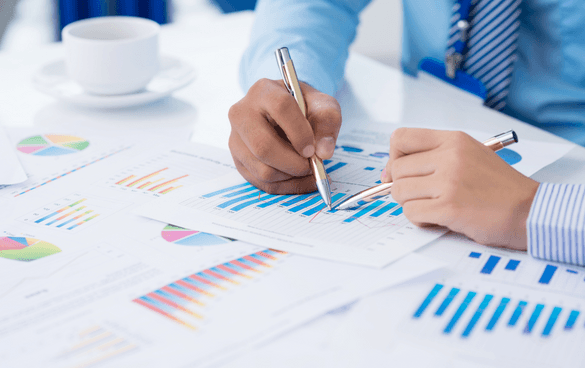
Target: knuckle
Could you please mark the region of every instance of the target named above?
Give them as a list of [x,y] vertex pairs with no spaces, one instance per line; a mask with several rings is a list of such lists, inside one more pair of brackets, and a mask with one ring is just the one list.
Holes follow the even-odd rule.
[[453,139],[459,142],[463,142],[467,140],[469,137],[467,134],[461,131],[453,131],[451,134],[452,139]]
[[250,88],[250,92],[255,93],[256,93],[270,87],[272,83],[272,81],[266,78],[261,78],[253,84]]
[[231,106],[229,110],[228,111],[228,118],[231,124],[233,125],[237,123],[239,115],[240,115],[240,101]]
[[407,128],[402,127],[395,130],[394,131],[391,136],[390,141],[391,146],[396,143],[403,140],[408,130],[408,128]]
[[271,157],[271,153],[272,151],[271,146],[265,139],[261,139],[254,142],[253,143],[253,148],[254,156],[255,156],[261,161],[265,161]]

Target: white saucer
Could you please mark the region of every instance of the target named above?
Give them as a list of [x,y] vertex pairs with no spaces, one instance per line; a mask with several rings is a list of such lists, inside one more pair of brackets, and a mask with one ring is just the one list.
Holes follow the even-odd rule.
[[33,84],[40,91],[48,94],[60,100],[79,106],[99,108],[117,108],[141,105],[158,100],[187,85],[193,81],[196,75],[192,66],[176,58],[168,56],[161,56],[160,63],[161,69],[142,91],[131,94],[111,96],[90,94],[83,91],[81,87],[68,76],[64,59],[44,65],[33,77]]

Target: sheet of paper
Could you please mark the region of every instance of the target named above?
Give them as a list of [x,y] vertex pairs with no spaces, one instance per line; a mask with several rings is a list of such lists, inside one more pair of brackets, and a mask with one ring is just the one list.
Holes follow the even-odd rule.
[[[195,190],[187,190],[180,194],[167,196],[164,201],[156,201],[140,208],[138,213],[144,216],[191,228],[195,223],[201,230],[296,253],[331,260],[377,267],[382,267],[417,249],[445,233],[444,229],[421,229],[411,224],[402,213],[402,209],[390,196],[382,198],[355,211],[327,211],[318,193],[303,195],[269,195],[251,186],[237,173],[200,186]],[[333,158],[324,162],[326,169],[332,180],[332,199],[335,204],[355,193],[380,182],[379,176],[388,154],[375,148],[359,148],[342,145],[336,152]]]
[[28,178],[16,154],[15,150],[9,140],[3,128],[0,125],[0,186],[15,184],[23,182]]
[[[317,193],[299,196],[279,196],[269,195],[250,186],[238,175],[234,174],[189,192],[177,193],[138,209],[140,214],[151,218],[188,227],[199,226],[202,230],[305,255],[378,267],[385,265],[441,236],[445,232],[440,229],[421,229],[414,226],[405,218],[400,207],[388,196],[353,211],[327,211]],[[378,183],[380,173],[388,158],[388,146],[380,143],[389,141],[390,134],[396,126],[385,124],[363,124],[363,127],[345,132],[340,136],[334,157],[324,162],[332,180],[333,202],[339,203],[349,196]],[[529,176],[563,156],[571,149],[573,145],[537,142],[521,139],[519,143],[499,151],[500,157],[522,173]],[[469,131],[470,135],[482,141],[490,137],[486,132]]]
[[[81,366],[102,361],[112,367],[122,367],[144,365],[200,366],[220,361],[309,321],[330,310],[369,294],[437,269],[442,263],[413,254],[382,270],[333,263],[266,249],[261,250],[205,268],[193,267],[191,271],[163,272],[143,262],[136,264],[132,254],[117,258],[121,272],[112,265],[103,276],[87,280],[69,280],[69,287],[54,295],[48,290],[36,294],[34,303],[29,301],[24,315],[22,304],[14,303],[2,313],[0,343],[12,349],[2,349],[0,359],[10,366],[44,367]],[[33,295],[29,292],[17,296],[24,299]]]
[[[49,133],[25,132],[17,139],[22,148],[26,144],[28,167],[35,178],[42,179],[47,175],[54,178],[2,193],[0,240],[0,344],[11,348],[0,350],[0,361],[11,366],[43,367],[84,366],[106,362],[114,366],[168,364],[171,356],[174,365],[201,364],[224,358],[255,342],[263,341],[360,297],[438,268],[442,264],[422,257],[409,257],[390,269],[378,270],[332,263],[283,253],[165,222],[159,222],[134,215],[133,209],[158,198],[185,191],[201,182],[235,171],[229,152],[194,144],[166,146],[161,142],[155,144],[157,137],[104,141],[98,134],[77,143],[78,151],[59,155],[33,155],[44,150],[61,152],[54,141],[60,139]],[[124,151],[106,157],[122,143]],[[197,348],[185,348],[184,341],[192,341]]]
[[[526,253],[483,247],[452,233],[415,253],[446,262],[449,266],[439,271],[361,300],[335,321],[334,331],[325,323],[309,325],[245,355],[226,366],[233,367],[244,365],[255,357],[263,357],[255,367],[271,367],[280,359],[275,358],[287,348],[290,352],[287,360],[292,361],[307,356],[334,356],[341,362],[366,360],[374,356],[383,361],[397,361],[396,367],[409,367],[415,364],[400,364],[396,357],[406,350],[417,356],[432,357],[436,362],[431,366],[458,367],[581,367],[585,362],[585,352],[580,348],[585,337],[583,299],[585,295],[585,268],[532,259]],[[319,344],[303,344],[303,338],[316,335],[321,337]]]
[[[531,176],[539,170],[561,158],[571,150],[575,145],[571,143],[563,144],[528,140],[520,136],[519,142],[497,152],[500,157],[510,164],[517,170],[527,176]],[[360,123],[360,127],[343,130],[339,137],[338,145],[345,145],[361,147],[370,145],[379,147],[382,152],[388,152],[391,133],[398,127],[393,124],[369,123]],[[465,132],[477,140],[482,142],[494,135],[494,132],[483,131],[467,129]],[[421,124],[420,128],[450,130],[449,127],[425,126]]]

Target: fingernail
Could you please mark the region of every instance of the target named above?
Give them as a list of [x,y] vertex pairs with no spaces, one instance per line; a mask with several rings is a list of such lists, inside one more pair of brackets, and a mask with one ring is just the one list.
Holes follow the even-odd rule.
[[333,137],[323,137],[325,138],[321,138],[317,144],[317,148],[316,151],[317,155],[321,158],[329,158],[333,155],[335,147],[335,141]]
[[302,152],[303,156],[308,158],[313,156],[315,152],[315,149],[313,145],[309,145],[305,147]]
[[381,178],[380,176],[382,182],[384,182],[388,181],[386,172],[386,168],[385,167],[382,171],[381,176]]

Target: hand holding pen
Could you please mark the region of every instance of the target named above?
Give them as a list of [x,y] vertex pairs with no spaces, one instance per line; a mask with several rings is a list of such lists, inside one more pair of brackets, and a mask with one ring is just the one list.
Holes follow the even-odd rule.
[[303,115],[296,100],[286,88],[282,80],[262,79],[253,85],[244,98],[231,107],[229,114],[232,129],[229,142],[230,150],[240,174],[248,181],[258,188],[273,194],[306,193],[316,191],[317,187],[308,159],[315,154],[322,159],[329,159],[333,154],[337,137],[341,124],[341,111],[338,103],[333,97],[324,94],[304,83],[300,82],[306,105],[307,117]]
[[392,198],[403,207],[404,215],[417,226],[440,225],[463,234],[482,244],[501,246],[525,251],[527,242],[526,221],[539,183],[521,174],[497,155],[491,147],[492,143],[499,147],[497,142],[486,141],[482,144],[465,133],[459,132],[409,128],[400,128],[393,133],[390,143],[390,158],[382,175],[382,182],[387,183],[392,182]]
[[[384,169],[380,179],[385,181],[384,182],[359,192],[346,199],[337,205],[336,209],[341,210],[352,209],[350,208],[358,207],[366,202],[370,202],[377,199],[391,194],[393,183],[386,174],[386,169]],[[490,138],[482,143],[495,152],[496,152],[510,145],[518,142],[518,138],[513,129]]]

